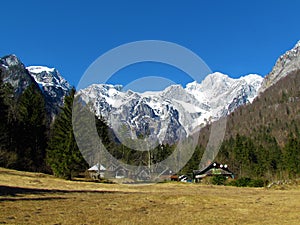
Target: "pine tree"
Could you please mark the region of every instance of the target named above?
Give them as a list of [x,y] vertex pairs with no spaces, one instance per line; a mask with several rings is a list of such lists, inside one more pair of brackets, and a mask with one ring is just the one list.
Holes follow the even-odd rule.
[[45,101],[40,91],[36,86],[32,84],[23,92],[19,99],[18,107],[19,115],[19,119],[18,123],[19,129],[15,128],[17,131],[14,138],[16,138],[17,145],[18,161],[18,169],[28,170],[33,171],[43,171],[45,168],[45,164],[44,160],[46,155],[45,153],[47,140],[47,122],[46,118]]
[[300,144],[299,139],[295,138],[291,133],[287,144],[285,145],[284,150],[285,154],[284,157],[284,161],[285,167],[287,170],[290,176],[291,177],[295,177],[300,174],[300,163],[299,165],[300,157]]
[[[5,104],[3,87],[3,83],[1,78],[1,74],[0,74],[0,166],[6,166],[7,157],[7,148],[6,150],[7,144],[7,114],[8,108],[6,104]],[[1,73],[1,71],[0,69],[0,73]]]
[[10,131],[11,129],[9,116],[10,112],[11,107],[13,106],[9,105],[10,96],[12,96],[12,90],[10,85],[9,84],[5,84],[3,83],[1,75],[2,71],[0,69],[0,166],[14,168],[16,164],[17,159],[17,155],[16,152],[12,151],[12,149],[10,146]]
[[5,103],[5,98],[3,88],[3,82],[1,78],[1,73],[0,75],[0,149],[6,148],[5,147],[5,138],[7,134],[7,117],[8,107]]
[[62,177],[67,179],[71,179],[80,171],[86,169],[87,165],[79,150],[74,136],[72,124],[72,109],[75,92],[74,88],[70,93],[70,95],[65,97],[64,106],[59,114],[56,119],[53,126],[49,143],[47,149],[47,161],[56,176]]

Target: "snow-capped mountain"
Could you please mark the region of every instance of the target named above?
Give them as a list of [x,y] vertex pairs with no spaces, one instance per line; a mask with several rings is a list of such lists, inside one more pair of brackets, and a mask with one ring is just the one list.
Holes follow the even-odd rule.
[[[71,89],[71,85],[65,80],[55,68],[50,68],[43,66],[28,66],[30,67],[26,67],[26,68],[30,73],[33,77],[37,83],[43,87],[43,90],[47,90],[47,87],[54,87],[59,88],[65,91],[67,91]],[[54,97],[55,93],[53,93]]]
[[26,67],[26,68],[39,86],[43,93],[46,99],[48,104],[50,104],[50,110],[52,111],[53,115],[57,114],[59,107],[63,107],[63,101],[64,97],[68,94],[72,87],[71,86],[60,74],[55,68],[50,68],[43,66],[28,66],[30,67]]
[[47,111],[52,118],[59,112],[59,108],[63,106],[63,99],[69,92],[72,87],[60,74],[55,68],[50,68],[43,66],[35,66],[25,67],[24,65],[17,56],[12,54],[0,58],[0,62],[1,78],[6,83],[10,83],[14,90],[15,95],[17,96],[21,95],[26,88],[32,84],[36,86],[36,88],[41,90],[45,98],[46,102]]
[[139,93],[131,91],[122,91],[122,86],[118,85],[117,86],[105,84],[94,84],[78,92],[83,101],[91,105],[96,114],[104,117],[115,131],[120,129],[127,130],[127,135],[134,139],[141,135],[144,136],[150,134],[160,142],[174,143],[182,137],[189,135],[197,128],[228,114],[241,105],[251,102],[256,97],[263,79],[260,75],[250,75],[236,79],[231,78],[221,73],[214,73],[209,75],[200,83],[194,82],[187,84],[185,88],[179,85],[172,85],[163,90],[164,91]]
[[298,41],[296,45],[290,50],[278,58],[275,65],[272,70],[265,78],[259,91],[259,94],[263,92],[269,87],[276,83],[282,78],[286,76],[290,73],[292,72],[300,69],[300,41]]

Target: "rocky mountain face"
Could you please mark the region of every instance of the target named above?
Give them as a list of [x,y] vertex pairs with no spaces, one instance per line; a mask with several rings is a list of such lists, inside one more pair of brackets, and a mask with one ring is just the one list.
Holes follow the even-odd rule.
[[59,110],[59,108],[63,106],[63,101],[65,96],[68,95],[72,87],[71,86],[60,74],[55,68],[50,68],[43,66],[28,66],[27,69],[32,77],[33,77],[35,81],[39,86],[41,90],[45,97],[49,110],[53,116],[57,114]]
[[23,63],[14,55],[10,55],[0,58],[0,63],[1,77],[4,82],[9,83],[11,84],[14,90],[15,95],[18,96],[30,85],[32,84],[36,85],[34,78],[32,77],[26,69]]
[[70,92],[71,86],[59,73],[56,69],[39,66],[32,66],[26,68],[22,62],[14,55],[8,55],[0,58],[0,63],[1,77],[4,82],[11,84],[14,90],[14,92],[17,98],[26,88],[32,84],[36,86],[37,89],[40,89],[45,98],[46,106],[50,117],[53,118],[58,112],[61,106],[63,106],[63,101],[64,97]]
[[108,122],[115,132],[126,131],[125,133],[133,139],[143,136],[151,135],[162,143],[174,143],[180,139],[187,136],[197,129],[228,114],[240,106],[251,102],[256,97],[263,78],[258,75],[250,75],[237,79],[233,79],[221,73],[214,73],[209,75],[200,83],[194,82],[187,84],[185,88],[179,85],[172,85],[163,90],[164,91],[139,93],[131,91],[123,91],[120,85],[115,86],[106,84],[94,84],[78,92],[82,100],[91,106],[98,116],[103,116]]
[[292,72],[294,72],[300,69],[300,41],[298,41],[296,45],[290,50],[278,58],[275,65],[272,70],[265,78],[259,91],[259,94],[263,92],[268,88],[276,83],[281,79],[285,77]]

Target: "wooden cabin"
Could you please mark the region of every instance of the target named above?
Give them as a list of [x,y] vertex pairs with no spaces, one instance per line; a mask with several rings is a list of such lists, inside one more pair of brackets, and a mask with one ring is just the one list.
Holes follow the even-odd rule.
[[196,182],[208,176],[215,176],[219,175],[224,176],[227,178],[234,178],[234,176],[233,172],[230,171],[227,164],[222,164],[215,162],[213,162],[206,167],[200,170],[194,170],[193,173],[193,178],[194,178]]

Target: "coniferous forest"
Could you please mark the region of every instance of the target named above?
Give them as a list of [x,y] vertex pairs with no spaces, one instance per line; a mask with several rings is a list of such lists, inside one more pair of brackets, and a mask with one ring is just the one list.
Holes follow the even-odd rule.
[[45,102],[41,93],[34,85],[30,85],[23,93],[18,96],[14,95],[12,86],[7,83],[4,84],[1,79],[0,88],[1,127],[0,160],[0,165],[4,167],[14,168],[19,170],[38,171],[49,171],[45,160],[46,156],[46,148],[49,137],[49,130],[46,111],[45,108]]

